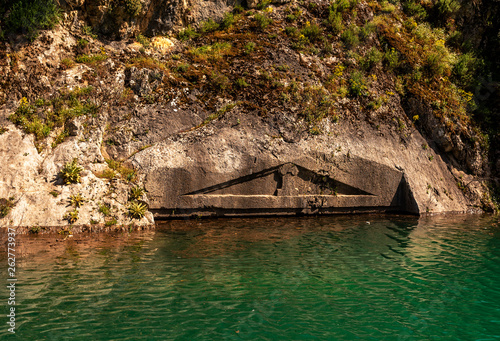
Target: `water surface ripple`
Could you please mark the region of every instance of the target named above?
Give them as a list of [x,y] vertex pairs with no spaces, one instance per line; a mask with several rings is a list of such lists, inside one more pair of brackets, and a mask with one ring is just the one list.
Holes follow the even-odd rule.
[[[56,236],[18,237],[19,251],[17,269],[18,285],[16,293],[16,336],[9,335],[6,325],[7,299],[3,301],[4,311],[0,338],[27,340],[500,340],[500,230],[497,217],[464,216],[429,218],[359,216],[292,219],[243,219],[188,221],[173,221],[159,225],[155,231],[73,238],[55,242]],[[6,279],[6,256],[3,252],[0,258],[1,278]],[[7,289],[3,284],[0,297],[7,297]]]

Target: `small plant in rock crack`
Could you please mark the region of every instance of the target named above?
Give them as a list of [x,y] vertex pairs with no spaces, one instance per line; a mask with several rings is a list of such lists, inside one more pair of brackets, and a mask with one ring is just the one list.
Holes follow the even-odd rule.
[[70,203],[73,207],[77,208],[81,207],[86,200],[85,199],[79,192],[78,194],[70,196]]
[[79,211],[75,208],[74,210],[67,213],[64,217],[64,219],[68,220],[69,223],[72,224],[78,220],[79,216]]
[[99,204],[99,209],[97,210],[105,216],[109,216],[110,214],[110,207],[105,204]]
[[83,171],[83,168],[78,165],[78,162],[76,158],[71,162],[66,163],[64,167],[61,169],[60,174],[65,184],[79,183],[81,179],[80,173]]
[[129,214],[132,218],[137,219],[141,219],[145,214],[147,210],[147,206],[144,204],[137,201],[133,201],[129,204],[128,208]]
[[145,193],[145,189],[143,187],[137,186],[135,186],[131,188],[130,193],[129,200],[140,200]]

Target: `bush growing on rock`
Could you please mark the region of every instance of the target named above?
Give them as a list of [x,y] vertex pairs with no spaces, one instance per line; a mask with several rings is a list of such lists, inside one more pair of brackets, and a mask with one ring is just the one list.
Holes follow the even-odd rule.
[[142,9],[142,5],[141,0],[126,0],[125,3],[125,7],[128,14],[134,17],[139,15]]
[[79,183],[80,181],[80,174],[83,170],[83,168],[79,166],[76,158],[71,162],[66,163],[64,167],[61,169],[60,174],[65,184]]
[[48,29],[53,28],[60,18],[60,12],[58,7],[53,0],[35,0],[33,1],[17,1],[14,3],[6,20],[7,27],[11,31],[24,34],[28,40],[33,41],[38,35],[40,29]]
[[130,200],[137,200],[142,198],[142,197],[145,193],[145,189],[139,186],[135,186],[131,188],[130,193]]
[[264,30],[266,27],[274,21],[266,16],[267,15],[261,14],[255,14],[254,18],[256,22],[258,27],[262,30]]
[[85,199],[79,192],[78,194],[70,196],[70,203],[73,207],[78,208],[82,206],[85,201]]
[[74,209],[74,210],[67,213],[64,217],[64,219],[68,220],[69,223],[72,224],[76,222],[78,220],[79,216],[79,211],[76,209]]
[[356,96],[361,96],[366,94],[367,87],[366,85],[366,81],[362,73],[358,71],[355,71],[351,74],[350,79],[350,91],[351,95]]
[[128,208],[129,214],[132,218],[137,219],[141,219],[145,215],[147,208],[145,204],[139,203],[138,201],[134,201],[130,203]]

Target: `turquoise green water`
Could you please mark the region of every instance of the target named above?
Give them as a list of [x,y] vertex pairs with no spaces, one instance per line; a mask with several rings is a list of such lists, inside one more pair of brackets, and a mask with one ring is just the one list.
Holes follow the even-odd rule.
[[[0,338],[26,340],[500,340],[500,227],[494,217],[466,217],[422,219],[365,216],[292,219],[275,219],[169,222],[150,232],[99,236],[55,242],[55,237],[17,237],[23,257],[17,259],[16,318],[16,335],[7,332],[7,292],[3,284],[0,298],[4,297]],[[0,279],[6,284],[6,256],[1,254]]]

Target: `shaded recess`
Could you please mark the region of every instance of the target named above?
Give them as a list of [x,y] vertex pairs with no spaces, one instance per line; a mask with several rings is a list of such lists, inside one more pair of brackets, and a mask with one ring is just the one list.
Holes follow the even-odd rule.
[[[240,174],[218,174],[208,169],[163,169],[159,177],[170,185],[165,193],[158,192],[157,200],[153,190],[151,208],[157,219],[196,216],[286,215],[330,214],[343,213],[384,212],[396,212],[418,214],[418,208],[410,188],[403,173],[387,166],[361,158],[351,157],[326,162],[317,159],[307,158],[265,167],[247,174],[243,168]],[[206,174],[204,179],[194,179],[194,175]]]

